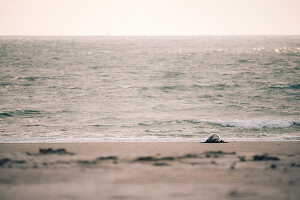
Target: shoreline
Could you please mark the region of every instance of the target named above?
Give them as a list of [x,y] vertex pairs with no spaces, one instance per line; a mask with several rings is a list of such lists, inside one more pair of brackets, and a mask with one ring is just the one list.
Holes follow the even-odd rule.
[[[170,139],[148,140],[143,139],[143,140],[130,139],[118,140],[100,140],[96,138],[93,138],[89,139],[84,139],[62,140],[42,140],[28,141],[24,140],[18,141],[0,140],[0,144],[22,144],[53,143],[132,143],[161,143],[159,142],[166,143],[193,143],[195,142],[202,143],[208,138],[201,138],[196,140],[194,139],[178,139],[170,140]],[[234,142],[296,142],[300,142],[300,139],[295,139],[273,138],[237,138],[239,139],[233,138],[226,138],[225,141],[229,143]]]

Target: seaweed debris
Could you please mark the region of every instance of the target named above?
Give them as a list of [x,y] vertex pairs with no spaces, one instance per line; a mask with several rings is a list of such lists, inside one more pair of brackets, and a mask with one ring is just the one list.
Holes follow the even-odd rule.
[[55,154],[60,155],[74,155],[74,153],[70,152],[69,153],[66,149],[62,148],[57,149],[47,148],[40,148],[39,151],[39,153],[33,153],[27,152],[27,155],[51,155]]
[[270,161],[268,160],[275,161],[279,161],[280,159],[278,157],[268,156],[268,154],[264,154],[260,155],[254,155],[253,157],[253,161]]

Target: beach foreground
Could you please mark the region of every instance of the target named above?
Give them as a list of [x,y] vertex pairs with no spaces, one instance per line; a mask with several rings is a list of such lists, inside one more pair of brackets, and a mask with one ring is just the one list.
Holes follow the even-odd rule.
[[222,144],[208,144],[192,142],[188,143],[86,143],[58,143],[54,144],[42,143],[20,144],[0,144],[0,199],[96,199],[273,199],[300,199],[300,142],[293,141],[285,142],[233,142]]

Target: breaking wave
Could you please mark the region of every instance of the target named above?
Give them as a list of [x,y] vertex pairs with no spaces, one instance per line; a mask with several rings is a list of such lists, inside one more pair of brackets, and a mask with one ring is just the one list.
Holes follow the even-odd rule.
[[287,119],[283,120],[243,120],[223,121],[218,121],[212,122],[212,123],[225,127],[239,127],[248,129],[261,128],[287,128],[293,126],[300,126],[300,119]]

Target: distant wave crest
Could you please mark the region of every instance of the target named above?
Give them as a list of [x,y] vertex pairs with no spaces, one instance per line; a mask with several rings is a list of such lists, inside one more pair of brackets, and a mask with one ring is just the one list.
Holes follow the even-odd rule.
[[0,114],[0,118],[12,117],[16,116],[29,117],[36,115],[41,115],[42,113],[41,111],[37,110],[14,110],[16,111],[1,112]]
[[283,120],[243,120],[225,121],[218,121],[212,122],[218,125],[220,125],[224,127],[238,127],[250,129],[255,128],[285,128],[293,126],[300,126],[300,119],[287,119]]

